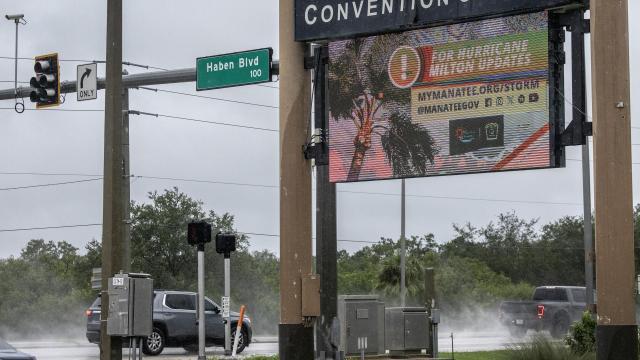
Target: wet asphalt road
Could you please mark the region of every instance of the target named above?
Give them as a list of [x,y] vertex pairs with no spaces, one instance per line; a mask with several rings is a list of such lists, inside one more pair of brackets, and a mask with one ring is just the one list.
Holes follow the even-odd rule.
[[[19,350],[36,356],[38,360],[95,360],[99,358],[99,351],[97,346],[86,342],[86,340],[28,341],[19,341],[15,340],[10,342]],[[455,352],[486,351],[503,349],[521,340],[512,339],[506,332],[474,332],[454,334],[454,348]],[[278,350],[277,338],[256,338],[258,342],[254,343],[243,352],[242,356],[259,355],[269,355],[276,354]],[[155,357],[145,357],[145,358],[162,360],[197,359],[197,355],[189,354],[181,348],[168,348],[163,351],[162,355]],[[449,333],[440,333],[439,348],[441,352],[449,352],[451,348],[451,339]],[[223,348],[207,348],[207,356],[220,356],[224,355]],[[126,349],[122,359],[128,359]]]

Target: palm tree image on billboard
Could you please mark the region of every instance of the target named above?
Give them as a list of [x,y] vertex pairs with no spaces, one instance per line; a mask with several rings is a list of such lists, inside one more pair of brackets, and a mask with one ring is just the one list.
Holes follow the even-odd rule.
[[328,78],[330,177],[332,182],[344,182],[546,168],[553,166],[553,137],[550,132],[556,120],[550,111],[549,30],[547,14],[543,12],[376,36],[330,42],[329,47],[329,65]]

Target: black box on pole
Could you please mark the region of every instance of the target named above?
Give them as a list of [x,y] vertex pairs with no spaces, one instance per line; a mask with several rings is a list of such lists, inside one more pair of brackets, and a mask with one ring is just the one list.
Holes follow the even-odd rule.
[[232,252],[236,251],[236,235],[232,234],[218,233],[216,236],[216,252],[220,254],[225,254],[226,257]]
[[202,245],[206,243],[211,242],[212,238],[211,234],[212,230],[211,225],[203,221],[201,222],[193,222],[188,224],[188,229],[187,240],[190,245]]

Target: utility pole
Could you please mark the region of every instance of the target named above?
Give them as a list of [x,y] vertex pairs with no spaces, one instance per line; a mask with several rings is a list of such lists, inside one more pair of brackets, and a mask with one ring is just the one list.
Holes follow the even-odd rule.
[[280,55],[280,91],[279,104],[280,156],[280,301],[279,348],[280,360],[313,359],[313,327],[307,327],[303,324],[302,307],[302,277],[312,272],[311,173],[310,161],[305,159],[302,150],[309,137],[310,91],[310,79],[304,65],[305,55],[305,44],[294,42],[294,0],[279,0],[279,10],[280,28],[279,33]]
[[122,0],[108,0],[107,5],[106,91],[105,100],[104,168],[103,215],[102,264],[102,302],[101,327],[100,360],[120,360],[122,356],[122,339],[118,337],[111,337],[107,335],[107,321],[109,313],[108,300],[108,278],[121,270],[129,271],[130,262],[123,237],[125,225],[125,206],[123,202],[123,176],[129,175],[124,172],[122,152],[123,138],[123,119],[122,64]]
[[597,310],[597,360],[636,359],[638,351],[634,288],[635,284],[632,192],[630,90],[628,17],[628,0],[591,0],[591,37],[594,128],[596,256],[597,266],[596,270],[598,303]]
[[339,340],[332,330],[339,325],[337,318],[337,233],[336,210],[336,185],[329,182],[328,150],[327,135],[327,88],[325,60],[328,56],[328,47],[325,45],[315,49],[320,53],[315,56],[318,63],[316,69],[314,91],[314,121],[316,130],[320,130],[320,142],[314,146],[322,147],[316,160],[316,266],[320,279],[320,316],[316,323],[316,344],[317,356],[323,360],[322,354],[324,353],[324,359],[336,359],[336,355],[339,345]]
[[405,202],[406,198],[405,189],[405,179],[401,179],[401,231],[400,240],[401,244],[400,261],[400,286],[401,306],[404,307],[406,306],[406,251],[405,228],[405,224],[406,218],[405,214],[406,206]]

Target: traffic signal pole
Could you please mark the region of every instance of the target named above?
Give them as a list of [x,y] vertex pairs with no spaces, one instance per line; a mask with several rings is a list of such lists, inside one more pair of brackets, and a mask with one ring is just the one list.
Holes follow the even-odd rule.
[[637,359],[638,345],[635,304],[633,213],[632,194],[630,90],[628,14],[628,0],[591,0],[591,37],[594,132],[596,257],[597,299],[597,360]]
[[102,298],[100,360],[122,360],[122,339],[118,337],[110,337],[107,333],[107,321],[109,313],[108,284],[108,279],[121,270],[128,272],[130,264],[128,256],[128,244],[125,244],[123,235],[126,228],[123,179],[126,174],[123,167],[122,147],[123,143],[123,115],[122,58],[122,0],[108,0],[107,5],[106,91],[105,98],[104,168],[102,263]]
[[310,78],[305,68],[305,44],[294,42],[294,0],[279,0],[280,87],[279,106],[280,156],[280,301],[279,348],[280,360],[313,359],[314,344],[312,327],[303,326],[302,305],[302,277],[312,272],[311,167],[310,161],[305,159],[302,150],[309,138],[310,94],[311,96]]

